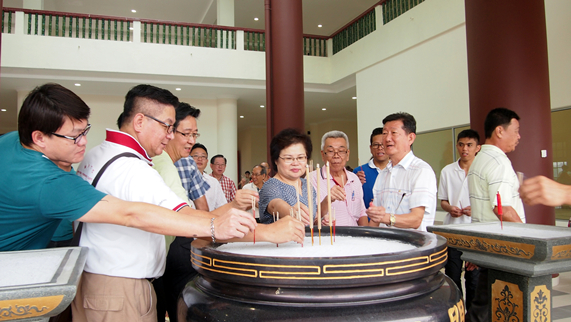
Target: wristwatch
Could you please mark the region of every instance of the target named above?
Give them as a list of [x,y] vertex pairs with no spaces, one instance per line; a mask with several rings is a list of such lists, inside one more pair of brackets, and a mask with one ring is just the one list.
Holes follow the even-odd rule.
[[389,222],[389,226],[394,226],[396,221],[396,218],[394,214],[390,214]]

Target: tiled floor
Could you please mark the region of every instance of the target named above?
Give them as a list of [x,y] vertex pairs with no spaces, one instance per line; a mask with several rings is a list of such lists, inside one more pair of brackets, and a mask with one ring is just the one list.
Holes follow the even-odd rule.
[[552,322],[571,322],[571,272],[560,273],[559,280],[559,284],[553,287],[552,302]]

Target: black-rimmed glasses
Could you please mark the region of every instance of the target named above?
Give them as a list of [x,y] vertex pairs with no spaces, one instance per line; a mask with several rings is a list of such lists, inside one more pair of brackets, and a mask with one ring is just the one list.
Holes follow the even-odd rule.
[[67,136],[55,133],[52,132],[51,134],[56,136],[57,137],[68,139],[74,141],[74,144],[78,144],[77,143],[82,137],[87,135],[91,127],[91,124],[88,124],[87,126],[78,136],[74,137]]
[[190,137],[193,137],[195,140],[199,138],[200,137],[200,133],[185,133],[175,130],[176,132],[180,134],[187,139]]
[[144,116],[149,118],[157,122],[166,128],[167,134],[169,134],[173,133],[173,129],[174,131],[173,125],[166,123],[157,119],[156,118],[149,115],[143,114]]

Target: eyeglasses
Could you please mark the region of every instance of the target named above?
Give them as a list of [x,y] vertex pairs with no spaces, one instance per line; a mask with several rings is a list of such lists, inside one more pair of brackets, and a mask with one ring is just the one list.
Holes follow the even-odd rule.
[[173,125],[166,123],[157,119],[156,118],[149,115],[143,114],[144,116],[149,118],[157,122],[166,128],[167,135],[173,133]]
[[383,148],[383,145],[382,144],[374,143],[376,144],[372,144],[371,146],[374,150],[375,149]]
[[347,152],[348,151],[344,149],[336,151],[332,149],[326,149],[324,153],[326,155],[328,155],[332,157],[336,154],[340,156],[338,157],[342,157],[346,156]]
[[213,163],[214,166],[219,167],[223,167],[227,165],[225,164],[219,164]]
[[193,155],[192,157],[195,159],[199,160],[203,159],[207,159],[208,157],[205,155]]
[[307,156],[303,155],[304,156],[299,156],[295,158],[290,156],[282,157],[278,157],[283,160],[285,164],[290,164],[294,162],[294,161],[303,162],[307,160]]
[[193,137],[195,140],[199,138],[200,137],[200,133],[185,133],[175,130],[176,132],[180,134],[184,137],[188,139],[188,138]]
[[55,133],[52,132],[51,134],[56,136],[57,137],[73,140],[75,145],[82,137],[87,135],[91,127],[91,126],[89,123],[87,126],[78,136],[74,137],[67,136]]

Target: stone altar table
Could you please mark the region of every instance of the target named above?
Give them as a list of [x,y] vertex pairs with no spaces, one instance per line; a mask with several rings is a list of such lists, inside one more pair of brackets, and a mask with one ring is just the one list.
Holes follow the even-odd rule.
[[450,247],[458,248],[464,253],[461,259],[489,269],[488,281],[490,288],[490,308],[493,321],[551,321],[551,312],[552,274],[571,270],[571,229],[560,227],[541,225],[510,223],[504,222],[502,230],[500,222],[490,222],[456,225],[430,226],[428,230],[446,238]]
[[87,249],[80,247],[64,247],[38,250],[6,252],[0,252],[0,321],[48,321],[50,317],[61,313],[71,302],[75,296],[77,285],[85,264]]

